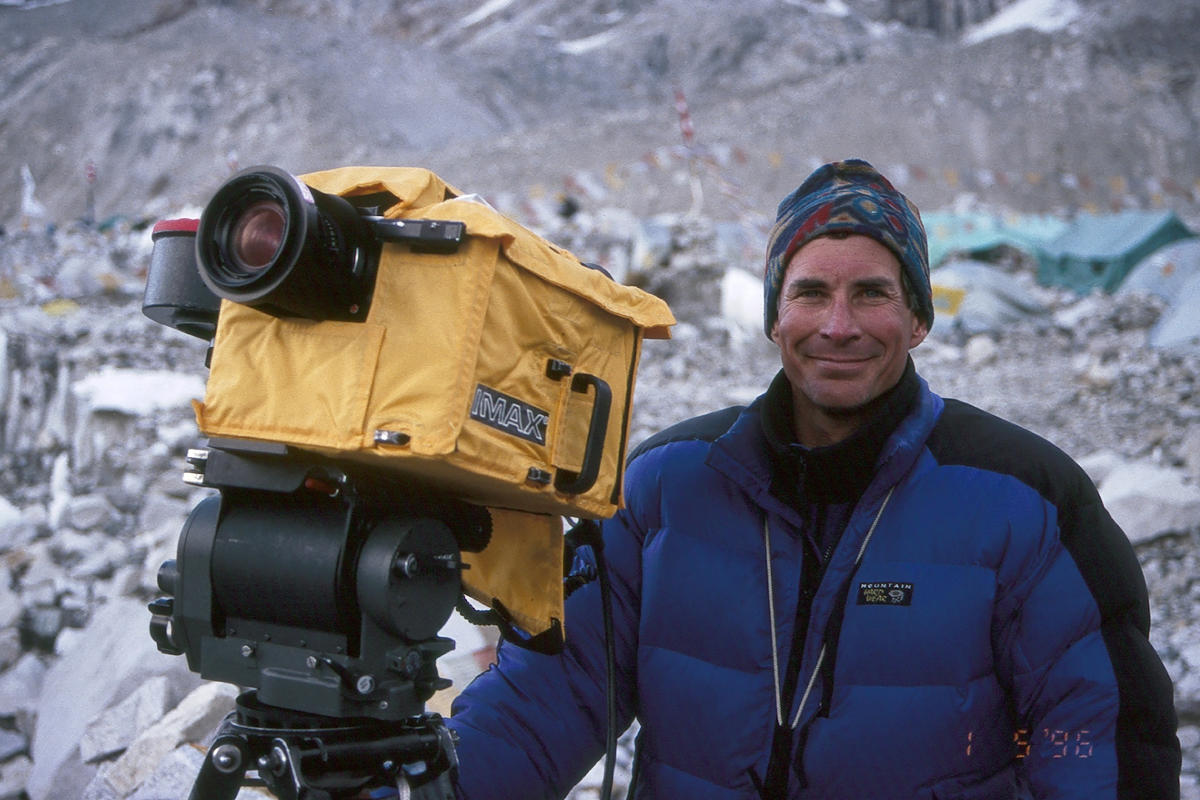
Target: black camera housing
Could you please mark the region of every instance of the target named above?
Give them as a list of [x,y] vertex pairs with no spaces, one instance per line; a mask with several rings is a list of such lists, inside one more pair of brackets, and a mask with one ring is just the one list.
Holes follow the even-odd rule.
[[241,171],[219,187],[198,220],[167,220],[154,227],[154,247],[142,312],[157,322],[210,341],[214,337],[221,298],[277,316],[336,321],[364,321],[370,307],[381,247],[386,242],[404,242],[415,252],[449,253],[458,249],[466,233],[461,222],[433,220],[395,220],[379,215],[398,200],[387,192],[346,198],[317,191],[286,171],[272,166],[257,166]]
[[206,449],[191,450],[188,482],[221,489],[194,507],[180,535],[176,559],[160,568],[159,587],[168,595],[152,605],[151,631],[162,652],[186,655],[190,669],[205,678],[256,688],[260,703],[335,718],[403,719],[422,713],[424,701],[450,683],[438,676],[434,661],[454,647],[452,640],[437,636],[461,596],[459,539],[475,550],[486,544],[489,521],[485,510],[439,499],[434,494],[347,473],[339,466],[277,444],[213,440]]

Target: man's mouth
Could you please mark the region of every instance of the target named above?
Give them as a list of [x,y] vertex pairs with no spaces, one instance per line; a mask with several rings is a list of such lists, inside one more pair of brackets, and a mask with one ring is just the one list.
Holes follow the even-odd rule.
[[871,360],[872,356],[868,355],[853,356],[847,355],[831,355],[811,354],[807,357],[812,361],[835,366],[852,366],[864,363]]

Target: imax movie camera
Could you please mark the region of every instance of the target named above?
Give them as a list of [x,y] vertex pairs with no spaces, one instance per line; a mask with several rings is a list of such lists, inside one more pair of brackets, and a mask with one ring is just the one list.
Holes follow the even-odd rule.
[[159,570],[163,597],[152,604],[151,632],[162,652],[186,656],[190,670],[245,690],[213,741],[192,792],[192,798],[232,798],[251,772],[279,798],[341,798],[389,785],[403,796],[449,798],[456,757],[451,732],[423,704],[449,682],[438,676],[435,660],[454,646],[438,634],[465,592],[518,644],[553,652],[563,641],[563,516],[592,522],[618,509],[632,396],[643,337],[664,337],[674,320],[663,301],[613,280],[424,169],[347,167],[298,177],[269,166],[237,173],[218,190],[198,220],[169,220],[156,226],[143,310],[151,319],[210,342],[205,397],[193,405],[204,443],[189,452],[185,482],[216,490],[194,508],[181,531],[176,557]]

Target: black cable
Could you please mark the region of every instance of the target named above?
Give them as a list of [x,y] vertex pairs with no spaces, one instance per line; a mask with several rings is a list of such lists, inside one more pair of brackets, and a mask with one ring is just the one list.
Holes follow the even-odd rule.
[[600,796],[601,800],[611,800],[616,758],[617,740],[617,724],[615,646],[611,602],[611,589],[603,549],[603,541],[599,524],[593,520],[584,519],[579,521],[568,533],[568,541],[574,546],[587,545],[592,548],[601,595],[602,617],[605,642],[606,684],[606,709],[607,721],[605,741],[605,766]]
[[615,657],[615,650],[611,603],[611,589],[603,553],[603,542],[598,536],[597,542],[593,547],[597,564],[597,570],[601,594],[602,612],[605,639],[607,728],[606,735],[606,762],[601,790],[601,800],[611,800],[612,787],[615,767],[617,740],[616,730],[617,726]]

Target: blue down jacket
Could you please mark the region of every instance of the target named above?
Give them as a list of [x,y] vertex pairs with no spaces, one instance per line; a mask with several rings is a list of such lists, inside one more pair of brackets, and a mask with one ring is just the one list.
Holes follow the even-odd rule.
[[[786,667],[805,555],[799,514],[768,491],[772,475],[759,418],[762,402],[684,423],[634,458],[627,473],[626,507],[605,525],[605,551],[612,577],[620,724],[640,720],[637,798],[752,800],[767,766],[777,719],[795,725],[788,798],[862,800],[1037,798],[1178,798],[1179,755],[1171,682],[1148,641],[1149,613],[1144,579],[1127,539],[1107,514],[1085,473],[1063,453],[1035,435],[967,405],[938,397],[920,380],[916,403],[884,445],[878,465],[820,579],[807,624],[795,697],[788,708],[777,708],[779,671]],[[593,583],[568,599],[565,653],[549,657],[502,646],[499,661],[459,696],[450,725],[459,734],[459,796],[472,799],[562,797],[602,755],[605,729],[605,670],[598,588]]]

